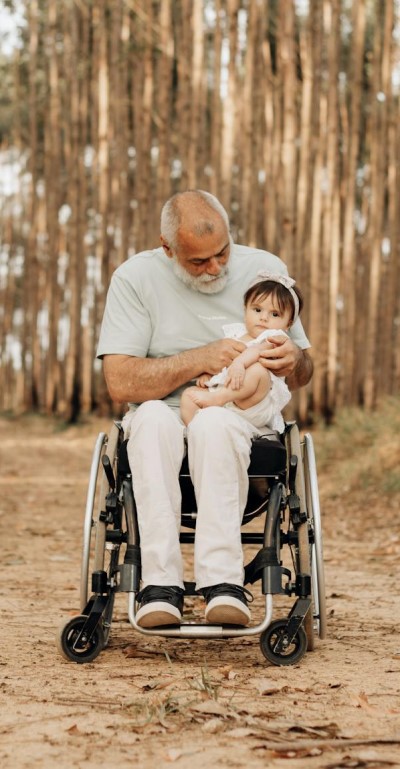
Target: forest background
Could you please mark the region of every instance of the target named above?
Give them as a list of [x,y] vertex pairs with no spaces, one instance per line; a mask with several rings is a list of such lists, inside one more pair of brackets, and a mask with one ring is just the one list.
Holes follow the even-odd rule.
[[229,213],[234,240],[278,253],[306,294],[303,321],[313,345],[315,372],[312,382],[293,399],[292,411],[304,422],[322,415],[328,422],[340,406],[355,404],[373,408],[380,396],[399,393],[400,372],[400,0],[79,0],[32,0],[28,3],[2,2],[2,8],[20,11],[16,43],[0,55],[0,354],[0,411],[18,414],[32,409],[71,420],[94,411],[104,416],[115,411],[108,398],[95,352],[107,288],[113,270],[130,255],[158,244],[160,209],[168,195],[191,186],[217,194]]

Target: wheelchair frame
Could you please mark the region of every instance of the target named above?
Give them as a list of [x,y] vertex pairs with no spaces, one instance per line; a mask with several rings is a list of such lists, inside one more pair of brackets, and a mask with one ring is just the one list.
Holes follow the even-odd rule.
[[[312,437],[307,433],[302,441],[295,422],[287,424],[283,443],[258,438],[261,459],[266,450],[277,459],[272,472],[249,468],[250,485],[258,478],[268,479],[268,491],[260,496],[258,507],[245,511],[243,524],[264,513],[264,532],[242,532],[242,543],[256,543],[262,546],[253,561],[246,566],[246,583],[261,580],[265,604],[265,615],[258,624],[247,627],[186,622],[179,625],[151,629],[138,626],[136,619],[136,598],[140,585],[140,553],[138,524],[129,466],[123,450],[124,444],[121,422],[114,422],[109,436],[103,432],[98,435],[92,457],[84,521],[80,592],[81,613],[62,626],[57,639],[58,649],[66,659],[79,663],[92,662],[108,643],[116,592],[128,592],[128,619],[133,628],[144,635],[183,638],[219,639],[259,635],[262,653],[271,664],[288,665],[297,663],[306,652],[314,649],[316,635],[322,639],[326,637],[326,611],[321,521],[316,466]],[[287,618],[273,621],[273,595],[295,596],[295,601]],[[294,581],[289,569],[281,565],[280,552],[285,543],[289,545],[295,574]],[[195,512],[182,512],[182,526],[195,529]],[[181,471],[181,484],[191,484],[186,460]],[[181,532],[180,542],[193,543],[195,532]],[[196,595],[194,583],[185,582],[185,595]],[[125,548],[124,561],[120,562],[121,550]],[[98,498],[98,512],[94,518],[95,503]],[[91,573],[91,592],[89,596],[89,577]]]

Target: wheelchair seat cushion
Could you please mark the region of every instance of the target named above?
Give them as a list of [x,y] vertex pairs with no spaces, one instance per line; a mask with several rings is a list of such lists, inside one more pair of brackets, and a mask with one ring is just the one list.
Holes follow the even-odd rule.
[[262,438],[258,438],[253,441],[251,453],[250,464],[248,471],[249,476],[267,476],[278,475],[285,472],[286,468],[286,449],[283,443],[278,439]]
[[[248,475],[261,477],[270,476],[275,476],[285,472],[286,466],[286,450],[284,444],[278,439],[258,438],[253,440],[251,452],[250,463],[248,470]],[[185,456],[182,465],[180,474],[183,476],[189,476],[188,456]]]

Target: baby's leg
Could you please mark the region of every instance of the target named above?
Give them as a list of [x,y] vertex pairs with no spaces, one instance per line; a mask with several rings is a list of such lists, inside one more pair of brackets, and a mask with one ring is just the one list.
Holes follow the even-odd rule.
[[181,417],[186,427],[202,406],[198,405],[197,400],[198,395],[204,394],[207,395],[209,391],[199,387],[193,386],[185,389],[181,396],[180,405],[180,409]]
[[184,423],[188,425],[195,415],[200,409],[212,406],[223,406],[229,401],[233,400],[232,392],[241,392],[238,390],[230,392],[229,388],[219,387],[215,390],[210,390],[206,388],[192,386],[185,389],[181,397],[180,407],[181,417]]
[[268,393],[271,387],[271,377],[269,371],[262,366],[258,361],[246,369],[245,378],[242,387],[237,390],[233,390],[229,387],[225,388],[227,399],[224,403],[232,401],[238,408],[247,409],[259,403]]
[[246,409],[258,403],[263,399],[270,389],[271,385],[271,380],[269,372],[259,363],[255,363],[246,370],[245,378],[242,386],[238,389],[234,390],[228,386],[222,386],[215,390],[210,391],[199,387],[190,387],[185,390],[181,398],[181,415],[186,426],[191,420],[200,408],[205,408],[211,406],[223,406],[229,402],[234,402],[240,409]]

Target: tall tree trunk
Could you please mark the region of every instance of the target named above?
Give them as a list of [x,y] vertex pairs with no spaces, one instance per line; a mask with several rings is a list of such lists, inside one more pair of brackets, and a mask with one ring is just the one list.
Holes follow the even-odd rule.
[[231,210],[232,192],[232,174],[235,156],[235,133],[236,119],[235,96],[237,91],[236,76],[237,34],[237,23],[239,7],[240,3],[239,0],[227,0],[226,10],[228,22],[228,38],[229,54],[228,75],[227,92],[224,100],[222,134],[221,148],[222,148],[220,165],[221,181],[220,197],[223,204],[229,211]]
[[24,314],[24,325],[22,341],[22,364],[24,375],[24,401],[28,410],[38,405],[40,382],[40,352],[37,328],[38,302],[38,275],[39,271],[37,257],[38,209],[37,191],[38,179],[38,124],[39,120],[37,112],[37,86],[36,82],[38,71],[38,40],[39,30],[38,19],[39,13],[38,0],[32,0],[28,7],[29,53],[28,65],[29,145],[29,152],[27,168],[30,177],[29,208],[28,218],[29,228],[25,251],[24,284],[24,296],[23,300]]
[[352,42],[350,48],[350,71],[348,77],[348,134],[345,138],[346,163],[344,181],[343,220],[343,250],[341,278],[341,292],[344,301],[343,324],[340,330],[342,339],[349,335],[349,340],[344,347],[342,355],[343,377],[338,403],[353,402],[357,399],[357,378],[355,374],[355,347],[352,332],[356,323],[356,255],[354,247],[355,235],[354,221],[356,205],[356,183],[360,144],[361,102],[363,91],[362,81],[366,16],[365,0],[354,0],[352,7]]
[[370,219],[371,241],[371,257],[369,267],[369,286],[368,307],[365,338],[366,364],[365,378],[363,390],[365,406],[370,409],[376,404],[377,388],[382,361],[378,350],[390,344],[391,340],[382,336],[379,328],[387,309],[386,304],[384,313],[379,312],[380,297],[384,286],[384,276],[382,272],[382,235],[385,229],[385,204],[387,168],[387,111],[391,93],[391,84],[392,72],[390,66],[390,59],[393,18],[393,5],[389,3],[377,9],[377,18],[375,26],[374,54],[373,59],[373,77],[374,91],[377,95],[373,106],[371,132],[371,200]]
[[57,6],[57,0],[48,0],[48,18],[47,29],[49,52],[47,59],[48,65],[49,100],[48,119],[45,125],[45,142],[44,147],[45,169],[46,203],[48,243],[48,268],[46,272],[46,297],[45,310],[48,316],[48,347],[45,359],[45,379],[44,410],[49,414],[53,412],[56,401],[56,393],[58,381],[58,362],[57,351],[59,316],[58,260],[59,252],[59,215],[62,199],[62,191],[60,183],[61,175],[60,112],[60,85],[58,69],[58,58],[56,44],[58,31]]

